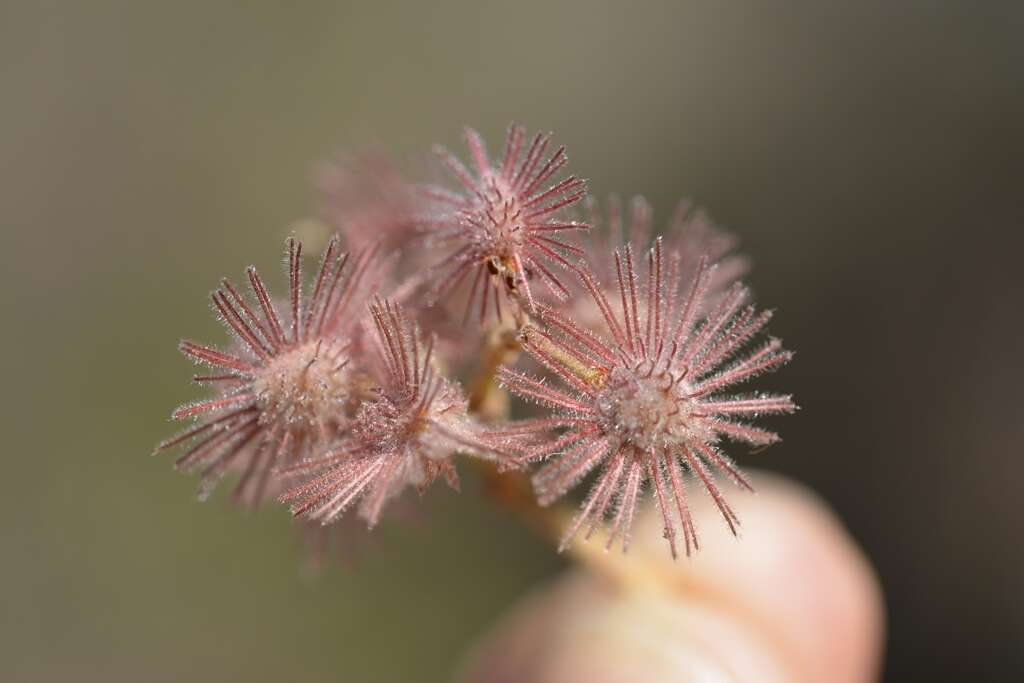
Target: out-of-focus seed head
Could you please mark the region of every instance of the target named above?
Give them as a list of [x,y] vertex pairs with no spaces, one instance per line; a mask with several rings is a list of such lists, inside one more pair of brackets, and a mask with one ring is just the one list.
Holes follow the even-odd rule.
[[[399,249],[418,236],[415,225],[420,199],[410,183],[405,180],[390,160],[377,150],[358,154],[344,155],[319,167],[316,176],[316,186],[319,191],[320,215],[342,238],[347,248],[351,250],[364,249],[380,242],[385,249]],[[414,256],[418,252],[409,249],[409,254]]]
[[[732,233],[714,224],[706,212],[693,206],[688,200],[681,200],[664,228],[661,238],[666,259],[665,269],[668,280],[684,288],[693,280],[702,259],[706,261],[711,273],[702,305],[706,307],[714,306],[721,294],[746,274],[750,268],[749,258],[735,251],[739,241]],[[617,278],[614,254],[628,243],[643,249],[652,246],[655,238],[652,207],[643,196],[635,196],[629,201],[627,210],[619,196],[611,193],[603,203],[590,196],[585,199],[585,214],[591,229],[585,244],[586,258],[595,280],[603,284],[605,296],[613,300],[619,296],[614,284]],[[588,329],[599,330],[604,326],[603,316],[590,296],[578,296],[571,299],[571,317]],[[638,303],[642,309],[646,302],[642,300]]]

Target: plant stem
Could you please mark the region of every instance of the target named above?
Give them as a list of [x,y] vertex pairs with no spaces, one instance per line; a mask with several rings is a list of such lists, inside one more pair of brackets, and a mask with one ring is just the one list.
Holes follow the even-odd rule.
[[482,364],[470,386],[468,405],[469,412],[477,415],[486,422],[500,422],[508,419],[508,404],[507,397],[496,384],[495,375],[500,366],[514,361],[521,349],[517,337],[518,330],[505,327],[499,327],[488,334],[482,354]]
[[[487,494],[496,502],[525,522],[529,527],[558,546],[573,518],[573,509],[564,502],[544,508],[537,504],[528,475],[520,471],[502,471],[494,463],[478,459],[473,459],[483,479]],[[483,361],[472,383],[469,398],[469,411],[487,422],[500,422],[508,419],[509,406],[507,396],[495,381],[496,370],[504,364],[513,361],[521,349],[517,339],[519,330],[505,327],[494,330],[488,336],[481,355]],[[665,582],[648,563],[630,561],[621,553],[610,552],[602,541],[605,532],[598,532],[593,542],[579,540],[568,545],[566,552],[577,561],[609,579],[618,588],[632,590],[665,587]],[[519,329],[527,322],[519,321]]]

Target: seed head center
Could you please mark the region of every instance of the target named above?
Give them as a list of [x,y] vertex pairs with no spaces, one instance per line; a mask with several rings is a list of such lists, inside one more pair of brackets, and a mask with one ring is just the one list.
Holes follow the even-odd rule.
[[613,369],[597,397],[596,404],[600,422],[605,432],[618,447],[629,445],[643,452],[656,452],[664,448],[677,446],[695,436],[691,418],[692,404],[680,393],[680,388],[667,374],[639,371],[629,368],[620,367]]
[[313,429],[329,424],[344,406],[349,394],[341,350],[335,343],[313,341],[284,352],[267,364],[254,383],[264,422],[278,422],[284,425]]

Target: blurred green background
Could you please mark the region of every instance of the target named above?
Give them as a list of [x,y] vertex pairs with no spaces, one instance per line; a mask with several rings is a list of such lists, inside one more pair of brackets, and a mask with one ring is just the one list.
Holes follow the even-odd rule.
[[351,570],[331,569],[318,581],[304,576],[299,547],[283,509],[240,516],[220,497],[202,506],[192,500],[195,482],[171,472],[169,458],[149,458],[151,447],[173,429],[166,418],[176,404],[196,396],[175,345],[178,338],[222,339],[204,299],[222,274],[237,277],[250,262],[276,277],[282,239],[293,222],[313,213],[312,165],[339,150],[377,145],[402,158],[422,153],[436,140],[457,148],[460,126],[473,123],[496,145],[510,119],[554,132],[594,191],[644,192],[663,218],[680,195],[691,197],[739,234],[756,265],[751,278],[763,304],[780,309],[773,328],[799,355],[771,384],[795,392],[805,410],[781,425],[786,442],[742,463],[775,468],[811,484],[830,500],[874,561],[887,593],[890,627],[886,671],[892,680],[1012,679],[1024,672],[1024,621],[1021,480],[1021,190],[1024,13],[1018,3],[464,3],[0,3],[0,224],[2,231],[4,493],[0,500],[0,681],[274,680],[437,681],[449,679],[469,643],[523,593],[562,566],[552,550],[472,495],[432,494],[422,528],[389,528]]

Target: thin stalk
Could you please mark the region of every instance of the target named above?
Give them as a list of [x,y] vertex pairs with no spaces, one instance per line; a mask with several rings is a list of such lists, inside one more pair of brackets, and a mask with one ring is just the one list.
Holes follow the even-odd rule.
[[[571,505],[561,502],[543,508],[537,503],[529,477],[523,471],[502,471],[494,463],[480,459],[471,459],[484,483],[485,491],[490,498],[524,522],[527,526],[557,547],[572,521],[574,511]],[[470,385],[469,412],[488,422],[503,422],[509,419],[509,403],[506,395],[494,379],[500,366],[514,361],[521,349],[517,340],[518,330],[505,327],[492,331],[487,337],[481,355],[483,362]],[[605,532],[599,532],[589,541],[576,540],[564,551],[576,561],[605,577],[619,590],[662,590],[671,583],[668,576],[650,563],[641,562],[622,553],[607,550],[600,538]],[[528,322],[520,319],[519,327]]]

